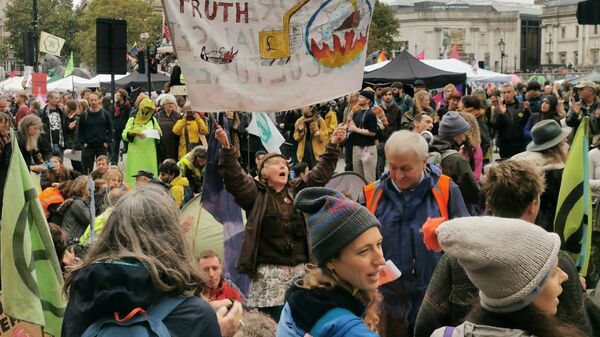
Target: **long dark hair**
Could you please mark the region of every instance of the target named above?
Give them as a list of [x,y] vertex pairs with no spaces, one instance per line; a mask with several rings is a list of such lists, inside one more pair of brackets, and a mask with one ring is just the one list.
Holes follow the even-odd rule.
[[575,326],[565,322],[553,316],[546,315],[538,309],[532,304],[518,311],[507,313],[493,313],[481,307],[479,303],[475,303],[465,320],[476,324],[511,329],[519,329],[538,337],[561,337],[565,336],[574,337],[584,337],[588,335]]

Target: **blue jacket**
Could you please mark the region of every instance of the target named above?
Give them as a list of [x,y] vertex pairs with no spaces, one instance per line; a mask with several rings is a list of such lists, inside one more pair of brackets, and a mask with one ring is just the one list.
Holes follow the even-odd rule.
[[[361,318],[355,315],[343,315],[324,323],[323,327],[319,336],[312,336],[315,337],[376,337],[380,336],[368,329]],[[290,307],[287,302],[284,307],[278,324],[276,337],[304,337],[307,331],[304,331],[296,325],[292,317]]]
[[[399,191],[393,184],[387,173],[382,176],[383,193],[378,203],[375,214],[381,224],[381,230],[383,238],[383,251],[386,258],[392,260],[403,274],[398,280],[379,288],[384,296],[383,309],[386,313],[394,315],[402,315],[412,328],[414,324],[418,310],[437,263],[442,253],[431,252],[424,246],[421,228],[428,217],[439,217],[440,213],[438,205],[431,191],[439,179],[441,173],[437,167],[428,165],[423,179],[419,185],[411,191]],[[449,218],[469,216],[458,186],[452,181],[450,189],[450,197],[448,203]]]

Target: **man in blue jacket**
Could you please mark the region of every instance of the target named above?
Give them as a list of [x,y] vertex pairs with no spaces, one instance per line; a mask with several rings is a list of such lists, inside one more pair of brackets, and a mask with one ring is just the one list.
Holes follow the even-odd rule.
[[367,208],[373,212],[381,223],[384,257],[393,261],[403,274],[399,279],[380,288],[384,298],[379,329],[381,336],[412,336],[417,314],[429,282],[441,254],[428,251],[424,244],[421,229],[423,223],[430,217],[443,217],[451,218],[467,216],[468,212],[459,189],[447,176],[443,176],[438,168],[427,163],[428,153],[428,144],[421,135],[405,130],[392,133],[385,146],[385,153],[388,166],[388,170],[379,181],[365,187],[365,197]]

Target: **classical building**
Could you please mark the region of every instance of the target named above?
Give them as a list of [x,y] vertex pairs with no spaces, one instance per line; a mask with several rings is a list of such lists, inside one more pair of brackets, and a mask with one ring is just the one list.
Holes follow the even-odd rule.
[[453,45],[457,48],[461,59],[467,63],[482,62],[486,69],[505,72],[532,70],[538,68],[541,62],[540,56],[541,44],[541,22],[542,6],[527,2],[513,3],[490,1],[422,1],[396,0],[389,3],[395,11],[396,15],[400,22],[400,35],[399,39],[408,50],[417,54],[424,51],[425,59],[438,59],[449,55]]
[[553,0],[545,2],[541,18],[542,32],[542,63],[570,65],[581,70],[588,70],[600,67],[600,30],[598,25],[580,25],[577,23],[576,12],[578,0]]

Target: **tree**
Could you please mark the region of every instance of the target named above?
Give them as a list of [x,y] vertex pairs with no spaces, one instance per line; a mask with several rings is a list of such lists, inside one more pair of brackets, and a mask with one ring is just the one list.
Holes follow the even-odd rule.
[[[88,68],[95,68],[96,58],[95,46],[96,40],[96,18],[123,19],[127,21],[127,28],[128,32],[127,37],[129,46],[136,44],[142,48],[152,41],[155,41],[160,38],[162,31],[162,18],[161,13],[156,11],[151,1],[145,0],[94,0],[85,8],[82,14],[80,23],[81,27],[80,31],[76,35],[76,40],[80,48],[80,60],[87,64]],[[146,33],[143,38],[141,37],[142,33]]]
[[[73,11],[73,0],[38,0],[38,39],[41,30],[65,39],[65,44],[61,52],[62,55],[69,55],[71,51],[76,51],[77,44],[75,40],[75,34],[78,29],[78,25],[76,17]],[[11,0],[7,5],[5,11],[5,15],[7,19],[6,28],[10,35],[8,42],[14,51],[16,59],[23,60],[24,55],[23,50],[23,37],[26,32],[32,30],[32,0]]]
[[399,42],[394,39],[399,36],[400,22],[395,16],[393,9],[389,6],[376,0],[373,12],[371,24],[369,30],[368,50],[367,55],[373,52],[384,48],[386,51],[397,50],[401,47]]

